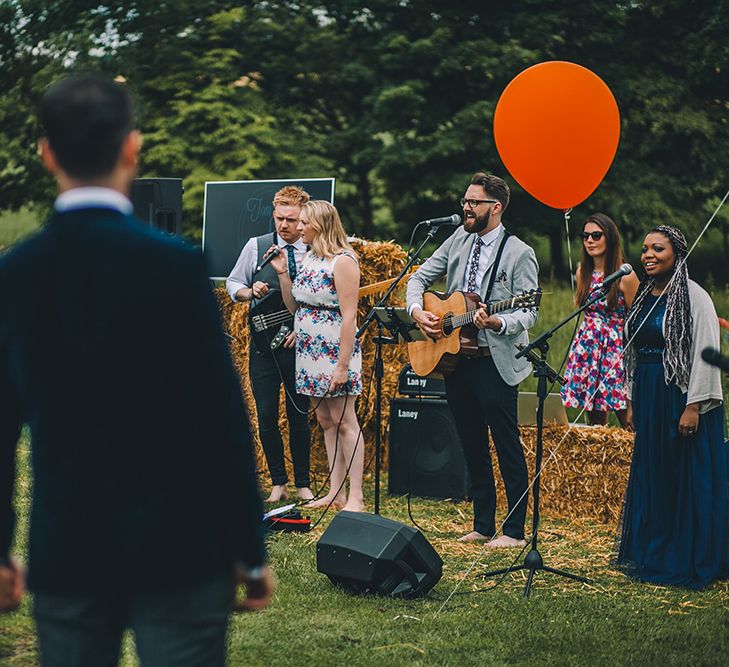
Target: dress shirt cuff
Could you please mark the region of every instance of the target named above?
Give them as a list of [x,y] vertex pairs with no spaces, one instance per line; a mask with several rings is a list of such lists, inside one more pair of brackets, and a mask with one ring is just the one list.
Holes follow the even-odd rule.
[[238,563],[238,567],[243,571],[247,579],[254,581],[263,579],[265,572],[266,568],[265,564],[253,567],[249,567],[242,563]]
[[506,321],[502,317],[497,315],[497,317],[501,322],[501,328],[497,331],[497,335],[503,335],[506,331],[507,326]]
[[409,306],[407,311],[408,315],[412,317],[412,313],[414,312],[415,308],[420,308],[422,311],[422,306],[419,305],[421,304],[414,303]]

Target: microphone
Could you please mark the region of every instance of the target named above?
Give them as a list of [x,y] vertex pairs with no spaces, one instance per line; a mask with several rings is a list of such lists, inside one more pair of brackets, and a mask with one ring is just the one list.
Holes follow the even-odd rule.
[[622,277],[628,275],[634,271],[631,265],[627,263],[623,263],[619,269],[605,278],[602,283],[600,289],[607,290],[614,282],[618,280]]
[[722,355],[719,350],[711,347],[705,347],[701,354],[703,360],[710,365],[718,367],[723,371],[729,373],[729,357]]
[[454,215],[420,221],[422,222],[418,224],[427,224],[430,226],[453,225],[457,225],[461,224],[461,216],[458,214],[452,214]]
[[256,267],[254,273],[258,273],[275,257],[281,252],[281,248],[276,247],[271,250],[265,254],[261,264]]

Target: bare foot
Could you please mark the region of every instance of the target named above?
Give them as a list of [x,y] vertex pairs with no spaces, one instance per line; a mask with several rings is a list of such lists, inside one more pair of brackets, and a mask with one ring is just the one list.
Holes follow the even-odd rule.
[[505,535],[499,537],[486,543],[486,546],[490,548],[505,548],[522,547],[526,544],[524,539],[518,539]]
[[325,497],[315,500],[303,506],[310,509],[325,508],[330,505],[337,509],[341,509],[345,504],[345,498],[340,498],[325,496]]
[[306,500],[310,500],[314,498],[314,494],[311,491],[309,487],[298,487],[296,492],[299,499]]
[[473,531],[457,539],[460,542],[468,543],[483,542],[488,542],[491,538],[476,531]]
[[344,511],[358,512],[362,512],[365,510],[365,506],[363,500],[355,500],[350,498],[345,505],[341,509]]
[[288,499],[288,495],[287,490],[285,485],[274,485],[269,496],[265,501],[267,503],[276,503]]

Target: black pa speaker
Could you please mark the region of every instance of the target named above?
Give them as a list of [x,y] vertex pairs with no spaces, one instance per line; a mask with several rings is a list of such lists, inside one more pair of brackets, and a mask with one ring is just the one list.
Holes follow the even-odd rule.
[[141,178],[133,180],[130,194],[136,217],[162,232],[171,235],[180,235],[182,227],[182,178]]
[[317,571],[327,576],[334,584],[339,585],[354,594],[377,594],[393,597],[409,599],[425,595],[442,577],[442,560],[419,530],[380,516],[356,512],[341,511],[334,518],[317,544]]
[[461,443],[457,434],[452,414],[446,401],[434,399],[419,400],[408,398],[393,398],[390,403],[389,462],[388,490],[390,494],[400,495],[408,493],[422,497],[464,499],[468,497],[469,479]]

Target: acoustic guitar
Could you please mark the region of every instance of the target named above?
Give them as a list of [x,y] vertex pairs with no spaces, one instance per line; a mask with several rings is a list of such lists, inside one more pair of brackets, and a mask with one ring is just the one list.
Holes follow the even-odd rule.
[[[267,295],[251,306],[249,315],[250,325],[250,335],[257,350],[264,353],[272,349],[277,349],[283,341],[283,337],[293,329],[293,314],[286,308],[280,290],[271,290]],[[397,278],[391,278],[366,285],[360,288],[358,294],[359,298],[382,291],[391,285]],[[415,271],[420,266],[412,266],[407,275]]]
[[[413,371],[419,376],[424,377],[436,371],[446,376],[453,371],[459,358],[463,356],[475,356],[478,348],[478,330],[473,322],[480,302],[480,296],[474,293],[457,291],[450,294],[428,290],[423,294],[423,309],[439,317],[442,336],[439,340],[430,339],[408,343],[408,354]],[[542,294],[541,289],[533,289],[503,301],[489,302],[486,306],[489,315],[512,309],[538,309]]]

